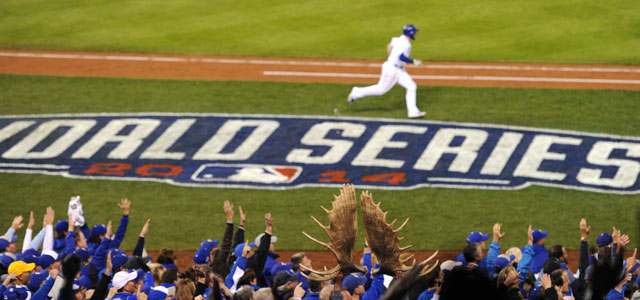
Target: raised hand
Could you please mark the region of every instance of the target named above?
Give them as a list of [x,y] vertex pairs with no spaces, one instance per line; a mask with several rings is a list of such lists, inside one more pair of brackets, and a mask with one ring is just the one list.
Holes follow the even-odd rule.
[[15,230],[17,230],[23,227],[24,225],[24,223],[22,223],[23,219],[24,218],[20,215],[21,216],[17,216],[13,219],[11,227]]
[[591,228],[592,227],[587,225],[587,222],[585,218],[582,218],[580,221],[579,225],[582,239],[585,240],[588,238],[588,234],[590,233]]
[[47,207],[45,217],[44,215],[43,222],[43,227],[45,227],[48,225],[53,225],[53,224],[55,217],[55,212],[51,207]]
[[147,235],[149,229],[150,219],[147,219],[147,220],[143,226],[139,236],[143,238]]
[[305,291],[303,287],[302,289],[302,282],[301,282],[299,283],[298,283],[294,290],[293,294],[293,298],[296,299],[303,299],[301,298],[305,295]]
[[528,245],[533,245],[533,236],[532,232],[533,232],[531,223],[528,228]]
[[613,240],[613,244],[614,243],[618,244],[620,239],[620,235],[621,235],[620,231],[618,230],[614,227],[612,227],[613,229],[612,236]]
[[512,273],[505,279],[504,284],[506,287],[510,287],[515,284],[519,284],[520,280],[520,272],[516,272],[518,273]]
[[635,248],[632,256],[631,256],[626,259],[626,264],[627,272],[629,272],[637,263],[637,248]]
[[72,214],[68,214],[68,230],[66,231],[70,232],[74,231],[74,225],[73,216]]
[[30,214],[29,221],[27,226],[28,226],[27,228],[31,230],[33,230],[33,229],[35,225],[35,219],[33,211],[31,211]]
[[265,231],[270,234],[272,233],[273,220],[270,212],[265,214],[265,219],[266,229]]
[[148,299],[148,295],[145,293],[140,290],[142,290],[142,286],[139,286],[137,290],[136,296],[137,300],[146,300]]
[[233,208],[233,204],[227,200],[223,202],[223,209],[227,217],[227,222],[233,222],[234,212]]
[[5,287],[9,287],[11,285],[12,281],[16,279],[15,273],[18,271],[13,271],[15,272],[9,273],[7,277],[3,283],[3,284]]
[[117,294],[118,290],[118,287],[117,286],[113,286],[113,287],[109,289],[108,295],[107,297],[108,299],[112,299],[115,294]]
[[112,262],[111,251],[109,251],[106,258],[106,267],[105,274],[111,276],[113,266]]
[[113,235],[112,228],[112,222],[110,219],[109,221],[106,227],[107,227],[105,235],[106,238],[111,239],[112,233]]
[[493,241],[495,242],[499,242],[499,241],[505,234],[506,233],[501,233],[501,225],[503,225],[499,223],[495,223],[493,227]]
[[87,248],[87,240],[82,231],[80,229],[77,233],[77,246],[81,248]]
[[121,202],[118,205],[122,210],[123,215],[128,216],[130,211],[131,202],[126,198],[122,199],[121,198]]
[[251,250],[251,247],[249,245],[248,239],[244,244],[243,250],[242,251],[242,255],[243,257],[247,257]]
[[49,272],[49,277],[55,279],[58,275],[60,271],[60,269],[58,268],[52,268],[48,270]]
[[246,215],[244,214],[241,206],[239,206],[240,222],[240,223],[239,227],[244,228],[244,226],[246,219]]
[[630,239],[628,235],[625,234],[620,237],[618,247],[619,250],[618,251],[622,250],[620,249],[626,247],[626,245],[628,245],[630,241]]

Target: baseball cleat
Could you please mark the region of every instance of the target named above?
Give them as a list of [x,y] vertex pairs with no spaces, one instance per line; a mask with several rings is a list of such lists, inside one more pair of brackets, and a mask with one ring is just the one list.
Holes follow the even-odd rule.
[[353,94],[349,94],[348,99],[347,97],[347,102],[350,104],[352,104],[355,100],[352,95]]
[[353,94],[353,88],[348,96],[347,101],[350,105],[351,104],[355,101]]
[[425,116],[426,114],[426,112],[420,111],[420,112],[414,114],[410,114],[409,113],[408,118],[414,119],[415,118],[421,118]]

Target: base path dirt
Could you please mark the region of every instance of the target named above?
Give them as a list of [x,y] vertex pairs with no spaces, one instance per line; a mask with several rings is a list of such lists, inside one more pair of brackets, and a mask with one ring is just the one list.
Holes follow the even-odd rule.
[[[141,78],[220,80],[242,80],[300,82],[319,82],[365,84],[372,84],[378,81],[382,61],[274,58],[224,57],[107,53],[51,52],[0,49],[0,73],[64,76],[87,76]],[[497,63],[426,62],[422,67],[408,66],[407,70],[418,85],[498,87],[525,87],[591,89],[617,89],[640,90],[640,66],[527,64]]]

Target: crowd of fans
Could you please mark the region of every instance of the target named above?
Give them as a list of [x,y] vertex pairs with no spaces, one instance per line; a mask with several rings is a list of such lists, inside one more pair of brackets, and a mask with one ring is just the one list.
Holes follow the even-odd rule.
[[420,263],[408,272],[378,268],[373,251],[365,244],[362,260],[366,273],[345,269],[329,278],[310,273],[311,261],[303,252],[293,255],[288,262],[280,262],[274,248],[277,238],[273,233],[273,221],[269,212],[265,216],[265,230],[250,243],[245,238],[245,215],[239,206],[239,226],[234,234],[234,206],[226,200],[223,208],[227,218],[222,242],[208,239],[202,242],[193,257],[193,266],[178,271],[175,252],[164,248],[153,261],[144,248],[150,220],[144,224],[131,255],[119,249],[127,230],[131,203],[126,199],[121,200],[122,217],[115,234],[110,221],[107,225],[98,224],[89,229],[79,197],[74,197],[69,201],[68,218],[54,223],[55,211],[49,206],[43,218],[43,228],[34,237],[35,217],[31,211],[20,252],[17,246],[17,231],[24,227],[23,216],[15,217],[9,229],[0,239],[0,269],[1,279],[0,294],[6,300],[133,300],[304,299],[445,299],[640,299],[640,270],[635,251],[628,259],[623,257],[629,237],[613,227],[613,234],[603,233],[596,238],[596,247],[588,247],[590,228],[585,219],[580,220],[580,256],[578,269],[573,271],[567,267],[568,252],[559,244],[547,249],[544,242],[548,232],[528,227],[528,243],[522,248],[511,248],[500,254],[501,225],[495,223],[488,251],[484,257],[486,243],[491,235],[473,231],[467,236],[467,245],[455,260],[444,261],[431,272],[422,275]]

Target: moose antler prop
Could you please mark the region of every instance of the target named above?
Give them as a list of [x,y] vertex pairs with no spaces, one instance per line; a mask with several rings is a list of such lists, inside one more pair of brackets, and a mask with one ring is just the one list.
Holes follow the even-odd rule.
[[[390,271],[409,271],[415,263],[414,256],[405,251],[413,246],[400,247],[398,243],[405,238],[399,236],[399,232],[405,227],[409,219],[407,218],[404,223],[394,230],[393,227],[397,219],[395,219],[390,223],[386,222],[387,212],[383,212],[380,208],[380,203],[374,204],[371,194],[366,191],[361,194],[361,208],[367,241],[372,251],[376,256],[379,262],[380,269],[374,270],[373,274],[382,269]],[[437,266],[438,260],[433,265],[427,264],[438,254],[437,250],[432,256],[421,262],[424,266],[420,275],[423,275],[433,270]],[[413,259],[413,262],[409,265],[405,264]]]
[[302,232],[306,237],[330,250],[337,259],[338,265],[332,269],[321,271],[314,270],[308,267],[301,265],[302,268],[306,269],[319,276],[330,279],[336,276],[339,271],[346,271],[350,272],[357,271],[366,272],[366,268],[356,266],[353,260],[353,250],[356,242],[358,226],[357,221],[357,203],[354,185],[345,184],[337,197],[335,195],[331,210],[321,207],[327,214],[329,219],[329,225],[325,226],[314,217],[310,216],[325,232],[329,237],[330,242],[326,243],[312,237],[304,231]]

